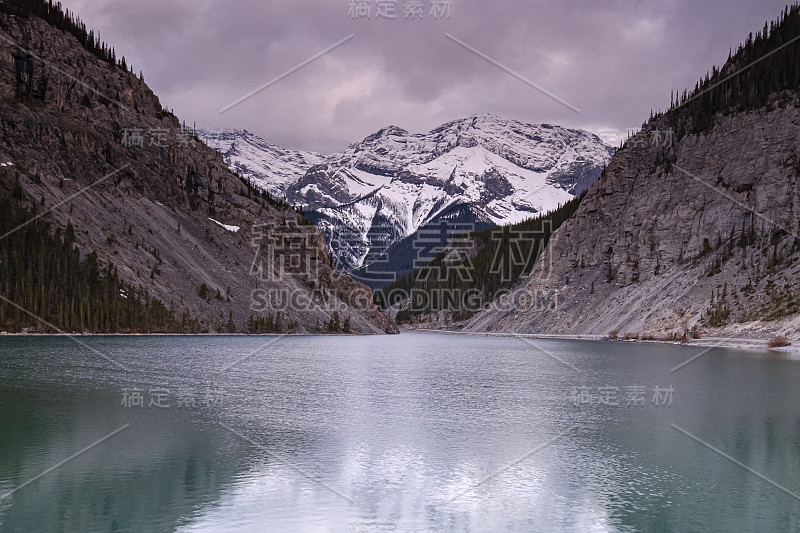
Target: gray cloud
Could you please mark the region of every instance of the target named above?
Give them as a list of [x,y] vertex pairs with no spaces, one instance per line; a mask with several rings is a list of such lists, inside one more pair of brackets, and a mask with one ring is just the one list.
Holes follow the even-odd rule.
[[[179,117],[200,126],[246,128],[281,146],[334,152],[392,123],[413,131],[425,131],[452,119],[483,112],[533,123],[548,122],[602,132],[638,127],[652,110],[669,106],[670,90],[690,87],[715,64],[722,64],[731,49],[780,13],[786,1],[770,0],[659,0],[562,0],[549,2],[525,0],[454,0],[449,20],[434,20],[429,13],[432,0],[425,0],[424,20],[403,20],[404,0],[397,0],[398,20],[375,19],[377,0],[371,0],[372,19],[350,19],[347,0],[238,0],[139,0],[133,3],[114,0],[67,0],[64,5],[77,13],[138,70],[143,70],[147,83]],[[221,116],[220,109],[352,33],[356,38]],[[446,38],[446,31],[582,110],[578,115]]]

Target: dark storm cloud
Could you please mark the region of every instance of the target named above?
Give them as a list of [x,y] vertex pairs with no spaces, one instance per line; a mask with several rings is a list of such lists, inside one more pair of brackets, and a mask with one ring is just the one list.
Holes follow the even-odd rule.
[[[668,107],[670,91],[690,87],[715,64],[721,64],[733,47],[778,15],[786,3],[774,0],[662,0],[615,0],[502,1],[454,0],[449,20],[431,18],[431,0],[425,0],[423,20],[403,20],[404,0],[397,0],[397,20],[375,19],[377,0],[371,0],[371,20],[348,17],[348,0],[263,1],[181,0],[67,0],[65,6],[75,11],[138,70],[166,105],[188,122],[197,121],[199,126],[246,128],[281,146],[331,152],[392,123],[413,131],[425,131],[447,121],[483,111],[532,123],[549,122],[604,133],[640,126],[652,109]],[[221,115],[221,109],[352,33],[356,38]],[[581,110],[578,114],[446,38],[447,32]]]

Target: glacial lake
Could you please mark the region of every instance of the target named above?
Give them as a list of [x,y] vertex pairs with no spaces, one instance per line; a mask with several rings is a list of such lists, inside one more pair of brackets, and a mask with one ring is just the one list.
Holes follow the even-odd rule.
[[800,362],[778,353],[715,349],[672,371],[703,351],[703,347],[619,342],[545,340],[415,333],[372,337],[79,337],[80,344],[64,337],[0,337],[0,531],[263,531],[300,532],[797,531],[800,521]]

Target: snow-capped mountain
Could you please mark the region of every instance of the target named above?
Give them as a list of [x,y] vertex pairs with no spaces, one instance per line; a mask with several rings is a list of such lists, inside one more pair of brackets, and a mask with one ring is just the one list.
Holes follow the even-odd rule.
[[280,149],[246,132],[222,132],[212,136],[200,135],[212,146],[221,151],[231,167],[274,194],[285,195],[289,203],[303,205],[308,216],[324,230],[337,262],[346,269],[364,267],[381,256],[379,251],[413,235],[421,228],[446,220],[457,221],[462,224],[499,225],[517,222],[551,210],[582,192],[598,177],[614,151],[596,136],[586,132],[547,124],[533,125],[485,114],[447,123],[425,134],[410,133],[396,126],[387,127],[348,148],[344,153],[328,156]]
[[209,146],[220,152],[231,169],[243,177],[250,180],[257,186],[280,198],[284,197],[286,188],[294,184],[311,167],[325,162],[326,158],[318,153],[283,149],[245,130],[199,130],[197,135]]

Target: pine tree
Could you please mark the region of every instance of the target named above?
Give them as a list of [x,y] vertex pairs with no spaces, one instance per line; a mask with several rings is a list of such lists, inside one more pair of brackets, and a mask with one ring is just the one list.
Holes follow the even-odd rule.
[[330,318],[328,326],[328,332],[341,332],[341,326],[338,311],[334,311]]

